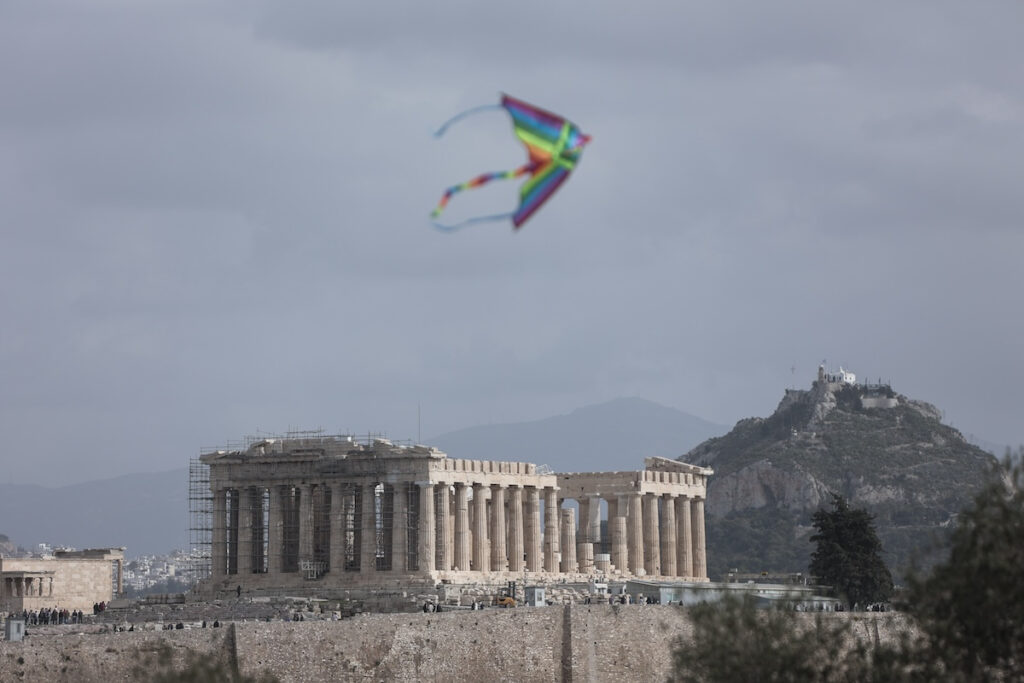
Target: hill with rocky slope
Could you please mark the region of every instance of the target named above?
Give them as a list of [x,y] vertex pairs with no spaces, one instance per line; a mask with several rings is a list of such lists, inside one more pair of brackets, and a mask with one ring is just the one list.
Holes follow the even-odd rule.
[[742,572],[805,572],[812,551],[810,517],[817,508],[830,505],[831,493],[842,495],[855,506],[867,508],[872,514],[893,576],[902,576],[915,557],[926,566],[935,560],[934,544],[940,533],[995,471],[995,457],[966,441],[958,431],[940,422],[941,414],[934,406],[896,393],[889,386],[853,384],[821,372],[810,390],[788,390],[771,417],[741,420],[728,434],[704,442],[679,459],[715,468],[708,487],[707,522],[709,573],[714,578],[734,568]]

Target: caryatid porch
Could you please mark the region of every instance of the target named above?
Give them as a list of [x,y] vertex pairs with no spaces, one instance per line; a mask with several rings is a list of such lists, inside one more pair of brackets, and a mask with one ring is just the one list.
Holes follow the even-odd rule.
[[[210,485],[213,498],[211,574],[226,587],[273,588],[315,579],[336,586],[373,584],[391,578],[480,580],[461,573],[590,572],[593,552],[581,567],[562,546],[566,543],[576,552],[575,530],[565,528],[567,510],[558,512],[566,495],[558,489],[559,475],[538,473],[535,465],[527,463],[453,459],[438,450],[422,446],[401,447],[380,439],[364,446],[340,436],[260,442],[243,451],[208,453],[200,459],[210,466]],[[703,500],[703,479],[667,476],[665,472],[609,473],[611,487],[626,473],[649,483],[644,492],[661,488]],[[698,514],[686,507],[691,530],[700,519],[700,533],[689,537],[694,549],[686,557],[703,557],[703,513]],[[623,532],[629,548],[643,548],[644,531]],[[641,565],[623,563],[616,568],[627,574]],[[631,523],[641,519],[638,513],[621,515]]]

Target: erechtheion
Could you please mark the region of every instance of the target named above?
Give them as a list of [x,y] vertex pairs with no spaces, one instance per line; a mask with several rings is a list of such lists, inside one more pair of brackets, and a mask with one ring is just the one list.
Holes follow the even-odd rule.
[[88,612],[95,603],[108,602],[122,593],[123,581],[124,548],[102,548],[75,551],[58,549],[52,557],[0,558],[0,611],[13,613],[58,607],[73,610],[80,609]]

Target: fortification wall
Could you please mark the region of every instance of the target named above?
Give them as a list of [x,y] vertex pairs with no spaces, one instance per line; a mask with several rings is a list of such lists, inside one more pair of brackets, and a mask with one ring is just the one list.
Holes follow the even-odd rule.
[[[314,680],[410,680],[555,682],[564,680],[617,681],[665,680],[670,668],[672,643],[676,637],[692,638],[692,630],[683,607],[580,605],[571,608],[555,607],[434,613],[362,615],[341,621],[269,622],[238,623],[231,628],[76,635],[70,626],[60,635],[31,635],[21,643],[0,643],[0,683],[28,680],[107,682],[140,680],[139,666],[148,667],[164,646],[171,660],[180,665],[191,653],[228,660],[236,656],[242,672],[253,676],[268,671],[285,683]],[[881,623],[884,640],[888,615],[858,615],[866,624],[858,627],[869,638],[874,631],[866,622]]]
[[894,397],[876,396],[862,396],[860,400],[862,409],[891,409],[897,407],[899,403],[898,399]]

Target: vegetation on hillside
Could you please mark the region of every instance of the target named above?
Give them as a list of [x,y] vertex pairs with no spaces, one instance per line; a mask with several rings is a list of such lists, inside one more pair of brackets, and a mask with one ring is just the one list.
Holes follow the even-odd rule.
[[673,681],[863,681],[964,682],[1024,680],[1024,584],[1018,578],[1024,555],[1024,466],[1006,461],[1003,468],[1004,477],[985,486],[959,518],[948,540],[946,558],[929,572],[912,579],[902,604],[910,620],[898,617],[887,625],[898,628],[895,637],[880,641],[876,624],[874,638],[866,639],[853,632],[854,621],[818,614],[812,622],[790,611],[759,611],[752,602],[728,601],[689,608],[695,631],[693,639],[678,639],[673,652]]
[[779,610],[758,610],[752,600],[728,598],[718,603],[704,603],[687,608],[694,627],[693,640],[678,639],[673,652],[673,671],[668,680],[675,683],[704,683],[746,681],[765,681],[803,683],[809,681],[845,681],[858,680],[856,673],[862,672],[866,656],[863,644],[846,654],[846,644],[850,636],[850,622],[843,620],[825,620],[820,613],[811,625],[800,624],[794,612]]
[[[733,570],[745,573],[766,571],[795,572],[804,572],[809,565],[811,548],[807,541],[807,535],[804,530],[810,523],[809,515],[799,515],[787,510],[774,507],[739,511],[721,518],[706,517],[707,558],[709,577],[716,580]],[[793,543],[794,538],[802,538],[805,542]]]

